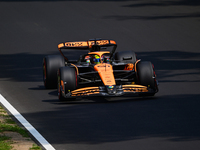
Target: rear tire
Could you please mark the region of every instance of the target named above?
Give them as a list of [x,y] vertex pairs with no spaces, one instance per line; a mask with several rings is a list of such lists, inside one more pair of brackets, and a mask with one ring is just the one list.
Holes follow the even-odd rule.
[[60,67],[65,66],[65,61],[63,57],[59,55],[47,55],[49,56],[45,56],[43,60],[43,78],[44,86],[48,89],[52,89],[57,88],[57,71]]
[[134,64],[136,61],[136,54],[132,51],[119,51],[121,52],[116,52],[115,55],[115,60],[120,61],[118,62],[132,63]]
[[[77,86],[77,76],[76,72],[74,68],[66,67],[61,67],[60,69],[59,67],[58,73],[57,84],[58,82],[57,88],[58,86],[58,96],[60,101],[67,100],[73,100],[76,98],[65,98],[61,92],[61,87],[65,89],[65,94],[69,93],[71,91],[75,90]],[[63,87],[61,86],[61,82],[65,83],[64,84]]]
[[141,62],[138,62],[136,66],[137,74],[137,83],[141,85],[146,86],[154,90],[155,92],[155,93],[150,93],[138,94],[141,96],[153,96],[155,95],[157,89],[156,88],[157,86],[156,85],[155,76],[153,68],[152,63],[148,61],[143,61],[145,62],[139,61]]

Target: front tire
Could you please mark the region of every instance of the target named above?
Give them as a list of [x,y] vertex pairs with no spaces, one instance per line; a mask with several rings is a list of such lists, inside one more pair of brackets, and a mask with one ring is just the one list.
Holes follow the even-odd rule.
[[140,96],[154,96],[158,89],[157,88],[157,84],[156,82],[154,69],[151,62],[147,61],[142,62],[141,60],[140,62],[138,62],[136,66],[137,76],[137,83],[141,85],[146,86],[149,88],[150,88],[155,92],[151,93],[148,93],[140,94]]
[[60,101],[67,100],[67,99],[69,100],[73,100],[76,98],[65,98],[65,96],[63,96],[70,92],[76,89],[77,87],[77,75],[75,69],[70,67],[62,67],[60,68],[59,68],[58,72],[58,76],[57,80],[58,78],[57,84],[58,82],[58,97]]

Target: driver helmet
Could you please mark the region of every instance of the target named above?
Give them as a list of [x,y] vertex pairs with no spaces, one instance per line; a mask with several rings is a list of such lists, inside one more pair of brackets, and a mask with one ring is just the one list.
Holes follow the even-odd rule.
[[98,64],[102,61],[100,61],[100,57],[98,55],[94,55],[93,60],[94,64]]

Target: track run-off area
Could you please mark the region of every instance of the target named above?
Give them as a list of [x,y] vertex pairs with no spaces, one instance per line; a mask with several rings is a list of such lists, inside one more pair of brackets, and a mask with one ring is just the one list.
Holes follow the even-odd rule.
[[[44,0],[0,0],[0,93],[25,119],[51,146],[57,150],[108,150],[112,149],[119,150],[128,150],[132,149],[137,150],[175,150],[179,149],[184,150],[200,150],[200,108],[200,41],[200,2],[197,0],[175,0],[171,1],[157,0]],[[132,97],[125,96],[112,98],[96,97],[81,98],[74,101],[59,102],[56,89],[46,90],[43,85],[42,64],[43,57],[50,54],[59,54],[57,47],[59,43],[67,41],[77,41],[88,40],[92,38],[99,38],[112,39],[116,41],[118,46],[116,51],[134,50],[139,59],[150,61],[154,64],[159,84],[159,91],[154,97],[146,98],[134,96]],[[77,55],[75,51],[69,53],[69,57],[73,58]]]

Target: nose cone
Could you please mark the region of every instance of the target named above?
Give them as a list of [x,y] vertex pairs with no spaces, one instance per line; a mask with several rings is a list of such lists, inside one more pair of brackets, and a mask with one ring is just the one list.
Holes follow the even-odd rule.
[[112,65],[105,63],[100,63],[102,64],[98,64],[94,66],[94,69],[96,72],[97,70],[101,79],[104,84],[104,85],[108,86],[112,85],[116,85],[115,78],[114,78]]
[[106,87],[108,94],[116,94],[116,85],[110,85],[106,86]]

